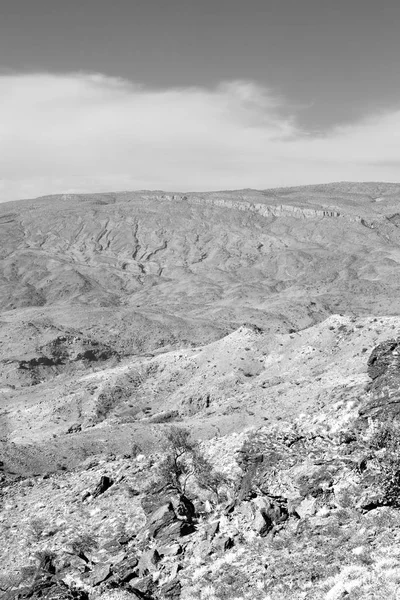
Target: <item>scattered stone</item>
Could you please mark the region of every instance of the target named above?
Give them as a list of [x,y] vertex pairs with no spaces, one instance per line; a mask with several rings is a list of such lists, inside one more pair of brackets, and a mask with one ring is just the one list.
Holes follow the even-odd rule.
[[95,565],[93,569],[91,574],[90,581],[93,586],[96,586],[105,581],[111,574],[111,567],[109,563],[100,563]]
[[172,567],[171,571],[170,572],[170,580],[176,579],[178,573],[182,570],[182,566],[181,563],[177,562],[175,562]]
[[81,501],[83,502],[88,498],[92,495],[91,494],[90,491],[86,490],[82,492],[81,497]]
[[214,546],[215,550],[223,551],[224,552],[232,548],[235,544],[233,538],[227,536],[223,536],[216,540],[215,539]]
[[119,583],[127,583],[136,577],[138,577],[138,571],[137,566],[139,561],[136,556],[133,556],[128,558],[119,564],[114,568],[114,579]]
[[159,553],[158,553],[157,549],[151,549],[142,553],[141,557],[140,557],[138,565],[138,569],[139,577],[142,577],[151,573],[155,571],[156,567],[159,562],[161,558]]
[[129,591],[132,591],[137,594],[138,598],[147,599],[151,600],[154,591],[156,586],[154,584],[152,576],[148,575],[149,576],[141,577],[135,580],[133,585],[130,586]]
[[166,527],[175,521],[176,521],[176,515],[171,502],[163,506],[162,506],[152,514],[148,518],[147,525],[148,523],[149,532],[152,537],[156,537],[162,529]]
[[68,434],[77,433],[81,431],[82,430],[82,426],[80,423],[76,423],[71,425],[70,426],[66,432]]
[[178,579],[174,579],[166,583],[162,586],[160,590],[162,597],[168,600],[179,600],[181,593],[181,585]]
[[167,526],[162,528],[158,530],[157,534],[153,536],[157,539],[158,543],[165,545],[171,544],[180,538],[189,535],[195,531],[195,527],[193,524],[180,521],[176,519],[176,521]]
[[101,477],[100,481],[96,487],[92,494],[93,498],[95,498],[102,494],[113,485],[114,481],[109,477],[105,475]]
[[263,512],[258,512],[255,517],[251,525],[254,530],[262,537],[264,537],[272,530],[274,525],[272,519],[267,513]]
[[218,520],[207,525],[206,530],[206,539],[212,541],[217,533],[219,532],[220,527],[220,523]]
[[212,544],[210,540],[203,540],[193,545],[192,549],[192,553],[194,557],[199,558],[208,556],[212,553],[213,549],[213,548]]

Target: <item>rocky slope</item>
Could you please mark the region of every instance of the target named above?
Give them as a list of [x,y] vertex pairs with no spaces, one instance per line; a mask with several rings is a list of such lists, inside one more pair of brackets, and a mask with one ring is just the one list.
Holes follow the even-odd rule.
[[[0,583],[5,598],[27,597],[101,599],[130,598],[200,600],[223,600],[229,597],[262,600],[298,599],[319,600],[397,598],[399,579],[400,499],[399,424],[388,423],[384,410],[371,421],[365,417],[365,408],[388,387],[388,373],[396,374],[398,337],[396,342],[384,342],[362,357],[370,372],[356,395],[350,383],[343,385],[341,399],[325,396],[329,403],[317,413],[212,439],[200,448],[215,469],[224,475],[219,497],[191,482],[185,501],[171,490],[159,488],[157,474],[163,454],[106,456],[87,459],[72,471],[4,481],[2,490],[1,543],[3,558]],[[382,390],[378,388],[377,379],[381,378]]]
[[[398,405],[400,319],[398,262],[400,256],[399,213],[400,185],[367,183],[202,194],[120,193],[52,197],[0,205],[0,344],[1,554],[0,593],[6,598],[131,598],[201,600],[240,598],[260,600],[397,598],[400,485]],[[218,495],[193,475],[184,500],[172,489],[159,489],[160,470],[167,451],[162,445],[171,425],[185,429],[222,480]]]
[[[40,441],[49,445],[47,467],[70,459],[70,446],[75,445],[77,455],[117,437],[130,445],[132,436],[148,447],[159,437],[156,421],[182,419],[207,436],[247,426],[265,416],[300,412],[315,400],[316,394],[297,393],[298,401],[292,403],[292,377],[299,380],[296,388],[304,388],[307,374],[285,372],[288,390],[278,388],[283,385],[278,349],[290,349],[289,337],[274,337],[304,330],[339,312],[356,316],[399,314],[399,234],[397,212],[400,189],[398,184],[334,184],[287,189],[196,194],[170,194],[147,192],[57,196],[0,205],[0,411],[0,438],[3,443],[16,443],[21,454],[30,457],[33,469],[42,469],[30,444]],[[281,408],[274,410],[271,397],[279,391]],[[110,437],[97,427],[106,420]],[[134,433],[125,435],[126,423]]]

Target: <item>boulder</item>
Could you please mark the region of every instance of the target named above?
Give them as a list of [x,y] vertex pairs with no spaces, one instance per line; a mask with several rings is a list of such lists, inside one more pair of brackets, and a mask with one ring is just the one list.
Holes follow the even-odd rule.
[[111,574],[111,565],[108,563],[100,563],[95,565],[93,569],[90,577],[90,581],[91,585],[96,586],[105,581]]
[[105,475],[101,477],[100,481],[96,487],[92,494],[92,497],[95,498],[102,494],[113,485],[114,481],[109,477]]
[[163,506],[169,504],[171,501],[171,494],[167,494],[163,488],[161,489],[156,489],[151,493],[147,493],[141,500],[141,505],[145,514],[147,517],[156,511]]
[[154,583],[151,575],[147,575],[149,576],[142,577],[135,580],[133,586],[132,583],[129,587],[129,592],[136,594],[137,597],[142,599],[149,600],[152,598],[156,587]]
[[138,576],[138,570],[137,566],[139,561],[136,556],[131,556],[116,566],[118,567],[114,567],[114,579],[117,583],[122,584],[130,582],[133,579]]
[[224,552],[230,549],[234,546],[234,542],[233,538],[226,536],[221,536],[221,537],[215,540],[213,545],[215,550]]
[[207,540],[213,540],[215,536],[219,531],[220,527],[220,522],[218,521],[214,521],[207,525],[205,531]]
[[181,585],[178,579],[174,579],[162,585],[160,590],[161,594],[161,597],[167,600],[179,600],[181,593]]
[[142,577],[157,570],[156,567],[159,562],[161,558],[159,553],[158,553],[157,549],[149,549],[142,554],[139,560],[138,565],[138,571],[139,577]]
[[194,532],[196,527],[192,524],[177,520],[165,527],[161,527],[154,536],[160,544],[165,545],[174,543],[178,539]]
[[367,389],[368,393],[367,397],[367,401],[361,408],[359,412],[362,419],[370,417],[384,420],[398,417],[400,413],[400,338],[387,340],[375,347],[368,360],[368,374],[372,380]]
[[161,530],[177,520],[175,512],[173,508],[172,503],[168,502],[170,503],[164,505],[159,508],[148,517],[147,522],[149,532],[152,537],[157,537]]
[[[18,597],[22,599],[27,598],[31,600],[89,600],[89,596],[86,591],[72,587],[70,587],[64,582],[53,576],[49,576],[47,577],[35,582],[32,586],[19,592]],[[15,591],[9,599],[10,600],[16,600]]]
[[212,544],[210,540],[203,540],[192,545],[192,553],[195,558],[203,558],[208,556],[212,553],[213,549]]
[[274,524],[270,516],[266,513],[259,511],[256,515],[251,525],[252,529],[256,531],[261,537],[265,537],[273,528]]
[[317,502],[316,498],[310,497],[306,497],[308,498],[304,498],[296,508],[296,513],[300,518],[304,518],[312,516],[316,513],[316,506]]
[[[286,500],[282,498],[261,497],[259,496],[250,501],[254,517],[251,526],[253,530],[263,537],[267,535],[273,528],[273,527],[282,523],[287,520],[289,513]],[[248,507],[245,508],[244,514],[248,513]]]

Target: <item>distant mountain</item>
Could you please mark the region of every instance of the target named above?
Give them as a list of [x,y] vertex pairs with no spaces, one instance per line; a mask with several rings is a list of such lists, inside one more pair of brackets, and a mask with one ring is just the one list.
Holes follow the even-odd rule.
[[400,446],[399,395],[400,373],[400,185],[379,183],[338,183],[276,190],[178,194],[148,191],[86,195],[62,195],[0,205],[0,550],[0,590],[3,598],[130,600],[220,600],[239,597],[247,600],[398,599],[399,568]]
[[[240,429],[253,421],[241,405],[232,412],[222,405],[232,397],[254,398],[259,408],[265,401],[263,355],[244,350],[248,334],[231,332],[259,331],[268,336],[292,334],[320,323],[335,313],[359,318],[400,314],[400,184],[372,183],[336,183],[324,185],[256,191],[250,190],[182,194],[145,191],[81,195],[59,195],[0,205],[0,353],[2,402],[1,439],[24,445],[64,434],[70,426],[92,427],[106,419],[139,424],[141,432],[154,428],[154,419],[189,419],[192,428],[200,428],[200,415],[209,414],[204,436],[214,431],[213,418],[223,430]],[[204,355],[216,356],[204,363],[190,356],[194,348],[204,346]],[[30,405],[32,419],[28,424],[21,410]],[[222,338],[227,340],[218,351],[212,345]],[[180,348],[188,350],[184,360],[179,354]],[[253,389],[253,376],[262,386]],[[211,418],[210,402],[216,411]]]

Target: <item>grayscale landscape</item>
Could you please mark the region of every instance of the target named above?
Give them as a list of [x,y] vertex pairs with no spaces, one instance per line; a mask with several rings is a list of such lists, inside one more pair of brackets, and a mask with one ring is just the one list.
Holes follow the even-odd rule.
[[3,598],[89,599],[276,600],[396,599],[400,582],[400,394],[400,183],[337,183],[275,189],[188,193],[153,191],[55,195],[0,204],[0,348],[1,546],[0,587]]
[[0,6],[0,600],[400,600],[400,2],[363,0],[83,0],[4,0]]

